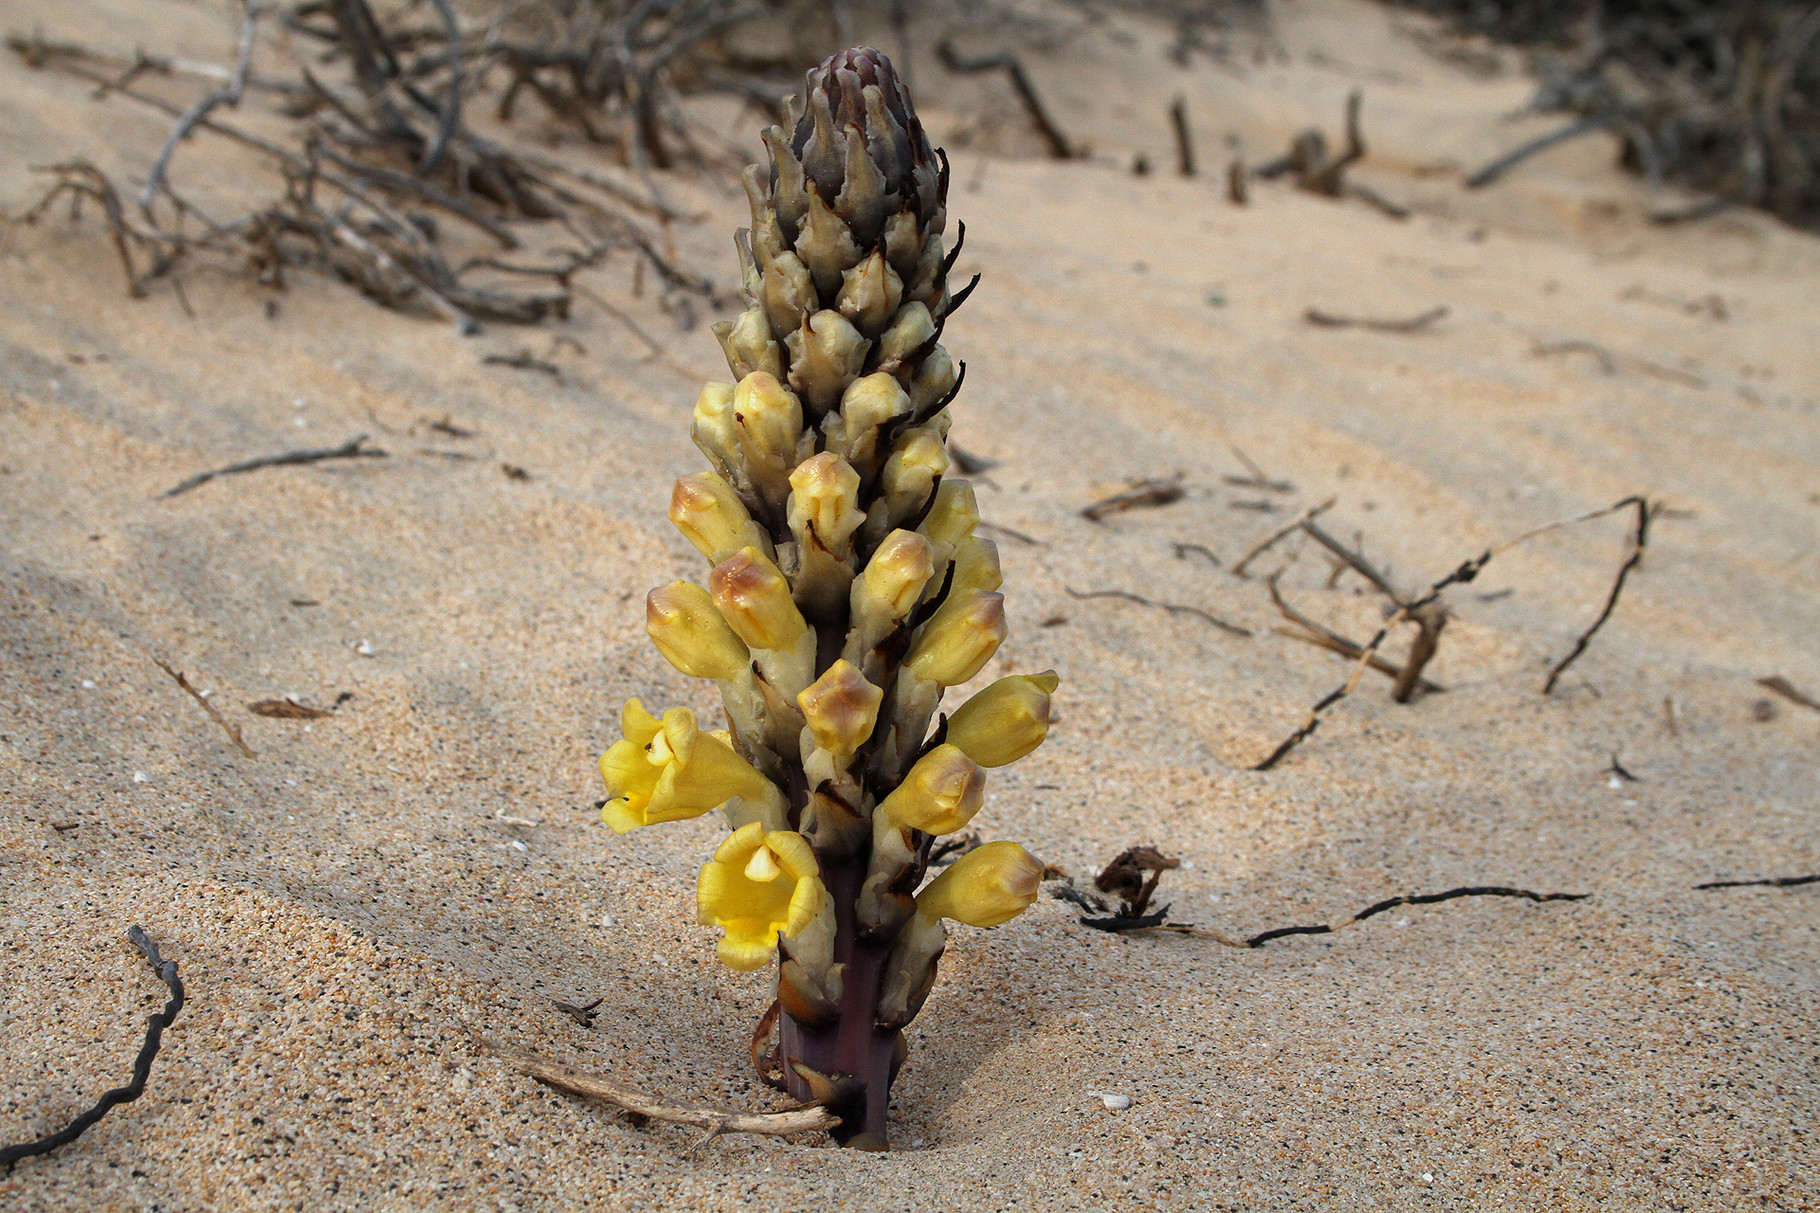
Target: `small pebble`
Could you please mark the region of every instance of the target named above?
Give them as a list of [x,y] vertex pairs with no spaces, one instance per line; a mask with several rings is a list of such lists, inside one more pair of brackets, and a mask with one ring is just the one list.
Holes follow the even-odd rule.
[[356,654],[367,657],[374,657],[377,653],[369,641],[362,639],[353,646]]
[[1131,1105],[1132,1101],[1130,1097],[1123,1094],[1108,1092],[1096,1092],[1098,1097],[1104,1107],[1110,1111],[1122,1111],[1128,1109]]

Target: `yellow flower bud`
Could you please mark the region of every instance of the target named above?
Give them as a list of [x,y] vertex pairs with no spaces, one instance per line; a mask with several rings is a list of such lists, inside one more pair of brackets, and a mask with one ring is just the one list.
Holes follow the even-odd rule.
[[808,214],[794,245],[818,289],[832,294],[840,282],[841,269],[859,260],[860,252],[849,227],[822,199],[819,190],[810,190],[808,194]]
[[793,252],[784,252],[772,261],[762,273],[759,291],[759,300],[774,333],[788,333],[798,329],[804,318],[819,307],[815,285],[803,261]]
[[1035,750],[1046,737],[1050,715],[1050,697],[1060,682],[1052,670],[1034,675],[1016,675],[999,679],[967,700],[949,719],[944,739],[959,748],[982,767],[991,768],[1006,766]]
[[901,302],[903,285],[900,276],[889,267],[881,250],[876,250],[853,268],[843,271],[843,283],[835,305],[863,335],[877,336]]
[[998,590],[1002,584],[997,545],[993,541],[975,536],[966,536],[955,547],[953,557],[954,572],[950,594],[979,590]]
[[950,394],[958,379],[958,372],[952,359],[944,347],[938,345],[918,368],[906,390],[915,408],[920,410],[930,407]]
[[756,371],[763,371],[781,379],[784,372],[781,348],[772,333],[768,319],[763,309],[754,307],[742,314],[736,322],[718,322],[713,329],[720,340],[730,368],[738,379]]
[[819,418],[838,404],[844,392],[861,370],[871,343],[839,312],[829,309],[811,314],[801,329],[786,336],[786,345],[791,354],[791,382],[803,395],[812,416]]
[[928,306],[918,301],[901,307],[889,327],[879,339],[879,365],[883,366],[903,359],[921,347],[935,335],[935,327]]
[[609,748],[600,761],[600,770],[612,798],[603,808],[603,820],[619,834],[646,825],[701,816],[737,796],[762,804],[783,805],[780,791],[721,739],[699,728],[693,711],[682,707],[672,708],[660,719],[650,716],[636,699],[627,702],[621,719],[626,737]]
[[695,407],[691,429],[691,436],[696,445],[709,460],[723,471],[738,465],[740,451],[738,430],[733,412],[734,385],[711,381],[701,389]]
[[731,405],[743,450],[753,463],[780,464],[786,472],[795,465],[795,455],[804,424],[800,402],[771,374],[756,370],[741,379],[735,390]]
[[884,464],[880,480],[889,513],[894,522],[908,521],[927,503],[933,484],[949,469],[950,461],[942,438],[928,426],[919,426],[901,437]]
[[747,547],[712,569],[710,576],[710,588],[714,604],[735,633],[753,649],[792,650],[808,627],[793,599],[788,583],[775,564],[756,548]]
[[905,664],[923,679],[949,687],[966,682],[980,670],[996,651],[1007,634],[1002,595],[995,592],[980,591],[956,597],[952,595],[920,631]]
[[840,758],[851,755],[869,738],[875,725],[883,691],[865,678],[858,668],[844,660],[837,660],[812,684],[796,697],[817,746]]
[[789,526],[801,538],[811,528],[825,549],[841,553],[866,516],[856,508],[860,477],[847,461],[832,452],[825,451],[799,464],[789,478],[792,489],[788,511]]
[[676,669],[694,678],[732,679],[749,665],[749,650],[720,615],[707,590],[690,582],[680,581],[652,590],[647,597],[647,632],[658,650]]
[[852,590],[852,611],[856,619],[897,621],[908,615],[921,596],[934,571],[929,542],[919,533],[899,529],[887,535],[873,554]]
[[892,418],[910,411],[911,403],[897,379],[889,373],[878,372],[854,380],[845,390],[840,400],[837,414],[832,414],[822,423],[827,435],[826,448],[841,455],[856,467],[869,472],[876,468],[878,431],[880,426]]
[[983,803],[985,777],[981,768],[956,745],[943,743],[919,759],[897,788],[878,805],[874,812],[901,828],[910,827],[934,834],[951,833],[965,827],[978,812]]
[[947,918],[978,927],[993,927],[1014,918],[1037,899],[1044,867],[1017,843],[999,840],[974,849],[941,872],[916,898],[917,915],[932,919]]
[[817,918],[827,899],[813,851],[800,834],[785,830],[766,830],[762,822],[753,822],[732,833],[715,851],[713,859],[701,869],[698,881],[698,921],[703,925],[720,925],[727,933],[717,946],[717,956],[732,969],[751,971],[767,965],[781,935],[791,939]]
[[771,542],[753,519],[733,488],[721,476],[705,471],[682,477],[675,482],[668,515],[680,533],[712,563],[718,563],[742,548],[750,546],[769,551]]
[[933,542],[956,545],[965,537],[972,534],[980,519],[974,490],[968,480],[943,480],[937,490],[935,501],[918,529]]

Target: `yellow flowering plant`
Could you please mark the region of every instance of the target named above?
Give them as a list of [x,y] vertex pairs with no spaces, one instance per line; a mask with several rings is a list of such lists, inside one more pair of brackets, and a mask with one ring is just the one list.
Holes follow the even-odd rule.
[[725,735],[704,731],[687,707],[651,716],[636,699],[625,705],[623,733],[599,764],[610,794],[602,817],[616,832],[723,811],[733,829],[699,873],[698,921],[720,928],[719,959],[738,971],[777,965],[777,1082],[839,1116],[836,1139],[855,1148],[888,1148],[887,1095],[904,1055],[903,1027],[919,1012],[933,985],[949,919],[985,928],[1006,922],[1035,900],[1043,868],[1014,842],[987,843],[925,883],[934,838],[964,828],[983,806],[986,771],[1026,757],[1046,736],[1054,673],[1001,677],[947,716],[938,716],[945,690],[975,678],[1007,635],[997,550],[982,536],[972,487],[952,477],[945,439],[962,372],[939,343],[945,325],[970,289],[949,290],[955,248],[944,246],[948,163],[928,142],[904,86],[883,54],[859,47],[832,57],[810,73],[791,128],[765,131],[770,164],[745,171],[753,224],[737,237],[748,310],[715,328],[735,382],[707,384],[696,402],[691,434],[712,467],[676,481],[669,517],[709,565],[704,585],[678,581],[650,593],[646,627],[659,652],[682,673],[717,682],[729,727]]

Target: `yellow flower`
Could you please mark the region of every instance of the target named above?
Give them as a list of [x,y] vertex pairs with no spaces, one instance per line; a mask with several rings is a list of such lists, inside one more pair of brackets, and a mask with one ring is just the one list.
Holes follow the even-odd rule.
[[702,867],[698,881],[698,921],[703,925],[720,925],[727,933],[717,946],[718,957],[731,968],[749,971],[766,966],[780,936],[795,937],[821,913],[827,898],[813,851],[801,834],[784,830],[768,831],[756,821],[731,834],[715,851],[713,860]]
[[996,681],[967,700],[949,720],[945,740],[959,748],[982,767],[1000,767],[1016,761],[1036,749],[1046,737],[1050,716],[1050,697],[1060,681],[1052,670],[1034,675],[1013,675]]
[[918,894],[916,901],[917,914],[930,919],[949,918],[978,927],[994,927],[1016,916],[1036,900],[1044,867],[1015,842],[997,841],[974,849],[949,866]]
[[660,720],[650,715],[635,698],[626,704],[623,715],[625,739],[615,743],[600,759],[600,771],[612,797],[603,808],[603,821],[620,834],[641,826],[701,816],[737,796],[760,803],[782,802],[782,793],[720,738],[699,729],[694,713],[686,707],[670,708]]

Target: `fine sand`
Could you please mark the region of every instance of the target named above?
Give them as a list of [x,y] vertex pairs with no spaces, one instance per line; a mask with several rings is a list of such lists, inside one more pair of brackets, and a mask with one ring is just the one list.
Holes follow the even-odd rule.
[[[549,345],[551,331],[494,327],[472,340],[299,274],[268,319],[262,290],[224,267],[187,274],[188,316],[166,285],[130,301],[94,214],[16,231],[0,262],[0,1143],[51,1132],[125,1076],[162,989],[123,936],[137,922],[179,963],[190,994],[145,1091],[74,1144],[0,1178],[0,1208],[38,1209],[1806,1209],[1820,1202],[1820,886],[1694,890],[1698,883],[1820,871],[1820,716],[1756,685],[1771,674],[1820,695],[1820,241],[1750,213],[1659,229],[1603,136],[1560,147],[1475,195],[1459,174],[1559,119],[1504,120],[1532,90],[1516,67],[1476,76],[1422,48],[1419,22],[1361,4],[1281,4],[1274,52],[1177,68],[1164,30],[1120,17],[1027,57],[1058,115],[1096,158],[1066,165],[1035,158],[1000,82],[945,79],[924,49],[915,79],[933,131],[955,150],[950,213],[968,224],[959,270],[985,279],[945,336],[969,370],[952,437],[991,466],[979,498],[1000,542],[1013,635],[986,674],[1055,668],[1063,679],[1050,743],[991,781],[983,835],[1018,840],[1083,883],[1126,844],[1153,843],[1184,861],[1162,884],[1172,918],[1234,935],[1340,920],[1385,897],[1482,884],[1591,895],[1568,903],[1482,897],[1397,909],[1336,933],[1242,950],[1186,935],[1111,937],[1050,896],[998,930],[957,928],[895,1093],[894,1154],[862,1156],[815,1139],[697,1138],[549,1092],[478,1049],[483,1034],[698,1104],[782,1108],[745,1055],[768,979],[721,968],[694,917],[693,874],[720,835],[712,818],[615,837],[598,822],[595,764],[625,699],[709,706],[645,641],[642,594],[700,568],[664,515],[671,478],[702,466],[685,430],[699,381],[726,373],[706,327],[677,329],[614,260],[590,280],[663,342],[659,360],[593,307],[562,327],[561,380],[480,360]],[[1299,546],[1286,543],[1241,580],[1227,570],[1259,538],[1331,495],[1327,526],[1414,588],[1505,537],[1636,494],[1666,505],[1612,619],[1548,698],[1542,678],[1597,613],[1626,549],[1628,518],[1614,515],[1536,539],[1453,591],[1431,696],[1397,706],[1376,674],[1273,772],[1250,771],[1350,665],[1281,635],[1262,578]],[[17,212],[40,187],[28,167],[76,155],[141,175],[168,120],[0,56],[0,205]],[[1362,86],[1371,152],[1357,179],[1418,208],[1408,222],[1271,183],[1235,208],[1221,187],[1229,132],[1260,160],[1311,121],[1335,130],[1349,89]],[[6,27],[225,60],[235,27],[229,6],[157,0],[31,0],[7,11]],[[728,284],[743,201],[727,183],[676,176],[665,187],[707,217],[677,230],[683,255]],[[1362,638],[1381,604],[1307,547],[1280,583],[1302,612]],[[158,497],[198,470],[365,433],[390,457],[257,472]],[[1184,473],[1183,501],[1089,523],[1079,509],[1132,479]],[[1394,319],[1445,304],[1449,315],[1418,334],[1311,327],[1303,309]],[[233,197],[239,155],[201,138],[181,152],[180,172]],[[1175,177],[1164,111],[1187,96],[1204,175]],[[153,660],[181,669],[246,736],[247,758]],[[262,719],[244,705],[288,694],[338,710],[318,721]],[[1199,608],[1255,632],[1241,639],[1196,616],[1080,594],[1107,589]],[[1291,492],[1235,487],[1235,446]],[[591,1028],[552,1007],[601,999]]]

